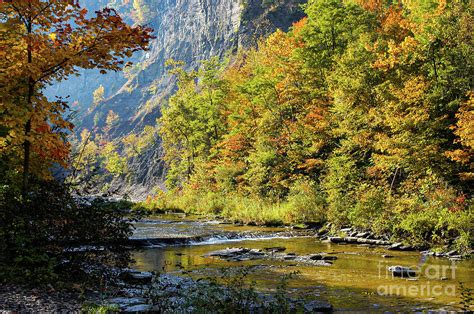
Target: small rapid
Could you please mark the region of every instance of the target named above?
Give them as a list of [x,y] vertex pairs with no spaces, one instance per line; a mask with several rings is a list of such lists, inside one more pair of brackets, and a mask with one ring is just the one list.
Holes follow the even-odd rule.
[[137,247],[152,248],[156,248],[168,246],[189,245],[208,245],[246,241],[259,240],[264,240],[287,239],[295,237],[305,237],[314,236],[314,232],[309,230],[292,230],[288,228],[271,228],[247,226],[238,226],[220,222],[215,220],[183,220],[161,219],[146,219],[135,224],[135,231],[130,240],[130,244]]
[[[179,215],[167,215],[144,220],[136,223],[135,232],[130,240],[132,245],[138,249],[134,251],[135,268],[141,271],[154,271],[182,276],[190,276],[195,279],[222,275],[224,269],[238,269],[244,266],[255,270],[249,274],[247,279],[255,282],[258,290],[269,291],[278,286],[280,278],[286,274],[297,272],[299,276],[290,282],[291,293],[327,302],[333,305],[335,311],[388,312],[434,311],[459,309],[460,300],[459,282],[463,282],[473,289],[474,263],[471,259],[455,261],[422,254],[416,251],[387,251],[386,247],[367,244],[323,242],[316,236],[317,230],[298,230],[285,227],[265,227],[234,225],[214,220],[205,220],[198,217]],[[388,267],[395,265],[414,267],[420,266],[420,276],[416,280],[393,277],[387,271]],[[449,269],[455,269],[455,273],[432,275],[433,270]],[[250,252],[223,257],[215,252]],[[316,260],[320,256],[326,260]],[[272,249],[278,253],[272,254]]]

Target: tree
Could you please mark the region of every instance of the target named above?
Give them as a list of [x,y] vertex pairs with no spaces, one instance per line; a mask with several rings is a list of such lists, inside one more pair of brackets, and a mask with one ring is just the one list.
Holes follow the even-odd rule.
[[143,23],[147,22],[150,18],[151,14],[151,11],[149,7],[144,0],[133,0],[133,7],[135,11],[135,16],[136,16],[135,20],[139,23]]
[[120,120],[120,116],[112,110],[109,110],[105,122],[104,132],[108,134],[114,127],[118,122]]
[[[72,129],[73,125],[64,118],[64,113],[69,107],[62,100],[50,101],[43,96],[42,91],[47,85],[66,79],[69,75],[76,74],[79,68],[91,69],[98,68],[102,74],[109,70],[116,71],[120,70],[124,64],[123,57],[129,57],[136,51],[146,49],[151,38],[151,29],[140,26],[128,26],[113,9],[105,8],[99,11],[94,16],[89,17],[87,10],[80,7],[78,1],[61,1],[57,0],[45,1],[18,0],[16,1],[1,1],[0,6],[1,33],[0,40],[0,85],[2,97],[0,124],[7,130],[2,140],[1,152],[15,150],[17,156],[23,159],[22,171],[23,175],[23,195],[28,191],[28,180],[31,170],[32,147],[43,147],[42,141],[49,140],[49,146],[61,151],[68,151],[67,144],[60,132],[65,129]],[[43,164],[54,162],[63,162],[68,154],[52,154],[50,159]]]
[[446,153],[448,157],[464,166],[464,170],[459,173],[461,180],[470,181],[474,180],[474,106],[474,93],[470,91],[468,100],[462,103],[456,115],[457,120],[456,124],[452,127],[456,136],[455,143],[459,145],[459,147]]
[[180,62],[171,61],[167,63],[173,68],[169,71],[178,77],[178,90],[169,100],[168,104],[162,108],[162,116],[158,121],[160,133],[163,139],[164,157],[170,168],[168,173],[167,182],[169,187],[178,187],[193,174],[196,162],[200,160],[205,161],[211,155],[211,150],[223,134],[224,125],[220,119],[220,112],[223,108],[222,101],[225,95],[226,85],[219,77],[219,70],[221,66],[217,59],[211,59],[210,61],[204,62],[200,70],[185,71]]
[[104,94],[105,90],[102,84],[93,92],[93,103],[91,107],[88,109],[91,111],[96,107],[100,104],[99,103],[103,101],[104,99]]

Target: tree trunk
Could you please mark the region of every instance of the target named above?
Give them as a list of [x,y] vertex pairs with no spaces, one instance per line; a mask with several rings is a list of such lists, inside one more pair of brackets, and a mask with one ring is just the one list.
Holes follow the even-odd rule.
[[[24,151],[23,169],[23,173],[22,192],[23,200],[24,202],[28,192],[29,186],[30,160],[31,143],[27,137],[28,137],[31,130],[31,116],[25,124],[25,140],[23,145]],[[28,80],[27,108],[32,110],[32,99],[34,91],[34,79],[30,76]],[[27,60],[28,64],[32,64],[32,47],[30,42],[28,42],[27,51]],[[32,23],[30,18],[28,18],[27,30],[28,34],[32,34]]]
[[[23,144],[24,148],[23,172],[23,179],[22,190],[23,198],[27,197],[28,188],[30,161],[30,151],[31,145],[30,141],[26,139]],[[25,136],[29,136],[28,135],[31,130],[31,119],[29,119],[26,124],[25,127]]]

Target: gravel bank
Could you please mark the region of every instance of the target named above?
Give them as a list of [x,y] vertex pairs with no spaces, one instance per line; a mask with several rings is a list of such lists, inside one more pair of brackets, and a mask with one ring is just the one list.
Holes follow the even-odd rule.
[[2,285],[0,287],[0,313],[42,313],[46,312],[63,313],[79,313],[81,308],[82,303],[79,299],[79,294],[61,291],[56,291],[50,288],[27,288],[22,286],[12,285]]

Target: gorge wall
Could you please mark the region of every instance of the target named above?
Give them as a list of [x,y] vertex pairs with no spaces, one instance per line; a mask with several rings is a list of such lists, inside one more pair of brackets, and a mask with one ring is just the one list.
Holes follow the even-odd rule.
[[[183,61],[188,69],[199,67],[199,62],[214,56],[222,57],[227,53],[232,53],[243,47],[255,45],[257,39],[278,29],[287,30],[292,24],[303,17],[301,6],[303,0],[111,0],[92,1],[86,0],[81,2],[82,6],[92,11],[106,5],[113,7],[130,23],[137,22],[151,26],[154,30],[154,38],[149,51],[135,54],[131,59],[134,63],[132,67],[122,72],[101,75],[95,71],[83,71],[80,76],[72,78],[49,89],[48,94],[53,95],[69,96],[68,100],[78,112],[75,122],[77,135],[85,128],[90,130],[103,128],[107,114],[111,110],[120,117],[108,136],[118,138],[132,132],[138,133],[147,125],[155,125],[160,113],[160,108],[175,88],[173,78],[167,74],[166,60],[171,59]],[[129,161],[128,174],[114,178],[107,185],[110,191],[120,194],[127,194],[136,199],[144,198],[151,189],[162,186],[165,168],[162,162],[160,141],[157,137],[155,142],[143,153]],[[93,93],[101,84],[104,88],[104,100],[93,106]]]

